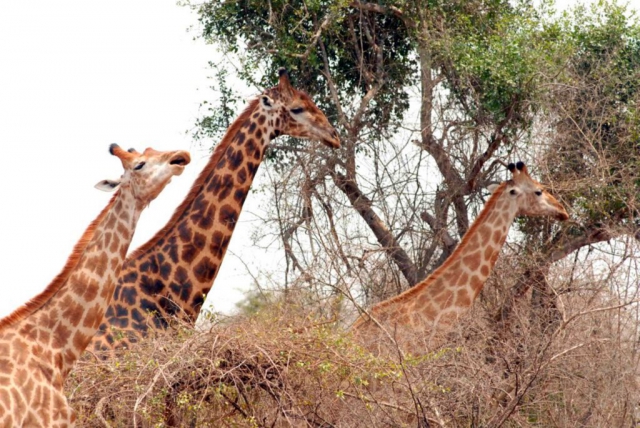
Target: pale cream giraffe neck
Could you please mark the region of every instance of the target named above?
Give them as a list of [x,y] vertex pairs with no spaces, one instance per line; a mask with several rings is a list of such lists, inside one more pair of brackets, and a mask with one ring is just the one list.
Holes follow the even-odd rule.
[[[401,294],[374,306],[370,312],[371,316],[385,327],[391,329],[387,331],[401,343],[405,335],[426,329],[430,336],[450,325],[471,306],[490,274],[508,233],[510,226],[516,215],[517,207],[512,204],[506,204],[501,201],[504,185],[492,195],[492,196],[472,226],[466,234],[454,252],[441,267],[431,274],[427,279]],[[354,331],[378,328],[363,315],[353,327]]]
[[[71,427],[75,418],[63,392],[64,379],[95,333],[110,301],[140,213],[145,207],[170,180],[170,176],[181,172],[182,166],[188,163],[188,153],[178,151],[176,156],[166,161],[165,171],[171,169],[173,173],[162,173],[153,185],[136,190],[141,193],[149,190],[142,199],[130,182],[136,179],[127,180],[85,232],[77,244],[62,271],[44,291],[0,322],[0,426]],[[118,148],[121,157],[139,158]],[[168,158],[172,153],[153,152]],[[114,182],[104,181],[110,186],[118,186]]]
[[517,215],[542,216],[552,216],[564,221],[569,217],[563,207],[537,182],[530,178],[525,164],[509,164],[509,170],[514,174],[514,178],[497,186],[481,212],[454,252],[441,267],[419,284],[399,295],[375,305],[368,313],[361,316],[351,328],[366,345],[386,336],[394,339],[404,350],[420,353],[437,346],[436,335],[445,331],[470,308],[490,275],[506,239],[511,225]]
[[[62,382],[97,330],[110,300],[140,212],[132,196],[119,192],[96,220],[94,230],[84,248],[75,248],[80,253],[74,266],[55,280],[61,282],[59,288],[39,307],[20,319],[13,321],[9,319],[3,320],[0,329],[0,355],[6,356],[0,376],[0,415],[0,426],[9,426],[9,419],[14,426],[53,426],[57,423],[71,423],[70,409],[62,392]],[[7,407],[7,399],[11,403],[10,408],[19,409],[12,414]],[[38,402],[47,407],[46,411],[39,411]],[[55,387],[49,391],[48,384]],[[14,383],[22,381],[22,386]]]

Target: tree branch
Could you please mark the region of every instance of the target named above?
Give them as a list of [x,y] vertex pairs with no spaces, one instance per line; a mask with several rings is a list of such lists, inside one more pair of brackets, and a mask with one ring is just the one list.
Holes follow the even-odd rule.
[[416,267],[408,255],[401,247],[391,232],[372,208],[372,202],[360,189],[355,181],[350,179],[334,170],[332,174],[333,181],[337,186],[349,199],[353,207],[360,215],[375,235],[380,245],[387,251],[398,267],[411,287],[418,282],[418,273]]

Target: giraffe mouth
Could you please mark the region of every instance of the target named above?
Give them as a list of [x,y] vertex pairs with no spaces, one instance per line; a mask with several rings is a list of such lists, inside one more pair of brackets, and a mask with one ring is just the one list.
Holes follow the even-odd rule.
[[191,159],[190,160],[190,155],[186,152],[180,152],[175,155],[169,162],[170,165],[183,166],[183,167],[189,164]]
[[182,158],[184,157],[180,157],[170,161],[170,164],[173,165],[178,165],[185,166],[187,163],[186,159]]

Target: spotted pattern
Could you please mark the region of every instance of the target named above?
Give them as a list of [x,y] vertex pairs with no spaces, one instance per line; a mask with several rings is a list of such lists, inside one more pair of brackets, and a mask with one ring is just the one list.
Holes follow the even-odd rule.
[[[373,349],[382,350],[380,338],[389,337],[380,333],[380,325],[407,351],[414,353],[423,353],[437,346],[442,335],[470,308],[490,274],[513,221],[518,214],[531,215],[540,215],[539,200],[534,200],[534,205],[527,205],[528,199],[514,199],[506,189],[514,183],[506,181],[494,193],[455,251],[444,264],[423,281],[412,288],[397,296],[377,304],[369,311],[369,315],[362,315],[352,327],[354,334]],[[557,206],[557,211],[551,211],[545,214],[555,216],[559,214],[567,216],[563,207],[548,194],[549,204]],[[536,183],[527,176],[520,175],[522,185],[536,191]],[[373,322],[371,316],[379,322]]]
[[[114,326],[125,329],[129,327],[129,320],[138,316],[123,304],[109,305],[140,212],[167,184],[172,175],[162,174],[154,177],[153,170],[124,182],[117,194],[84,234],[62,272],[43,292],[26,305],[0,321],[0,427],[72,427],[76,417],[63,392],[64,381],[76,360],[88,345],[106,314],[114,320]],[[162,274],[163,259],[154,258],[147,260],[141,272]],[[129,272],[121,278],[126,285],[135,282],[141,278],[148,278],[147,273]],[[149,279],[147,283],[151,293],[160,285]],[[125,302],[129,296],[126,290],[119,291]],[[157,151],[156,156],[168,156]],[[169,158],[165,168],[169,169]]]
[[[281,135],[307,137],[314,134],[312,128],[329,130],[331,136],[338,137],[324,115],[313,103],[308,96],[290,87],[284,96],[278,85],[253,102],[246,111],[231,125],[227,134],[211,155],[210,161],[194,184],[187,198],[178,209],[167,226],[125,262],[114,296],[113,305],[130,308],[128,330],[116,333],[113,329],[124,329],[124,323],[115,311],[110,311],[91,345],[92,349],[109,351],[130,346],[133,338],[145,336],[148,326],[163,327],[171,315],[176,314],[190,322],[194,322],[217,275],[253,180],[264,157],[265,150],[270,140]],[[309,125],[293,126],[286,105],[294,101],[302,104],[311,119]],[[139,318],[143,314],[145,321],[132,319],[134,315]],[[292,93],[296,99],[287,99]]]

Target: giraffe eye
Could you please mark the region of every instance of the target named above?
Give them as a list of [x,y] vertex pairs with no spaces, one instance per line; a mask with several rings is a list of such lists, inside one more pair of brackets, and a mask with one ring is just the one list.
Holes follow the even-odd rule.
[[511,189],[510,192],[511,195],[516,195],[517,193],[518,192],[514,189]]
[[304,108],[302,107],[296,107],[298,108],[293,108],[289,111],[294,114],[299,114],[303,112],[304,110]]
[[542,195],[542,191],[538,190],[534,193],[538,196],[541,196]]
[[141,170],[145,165],[145,162],[142,162],[138,164],[134,167],[134,170],[139,171],[137,170]]

